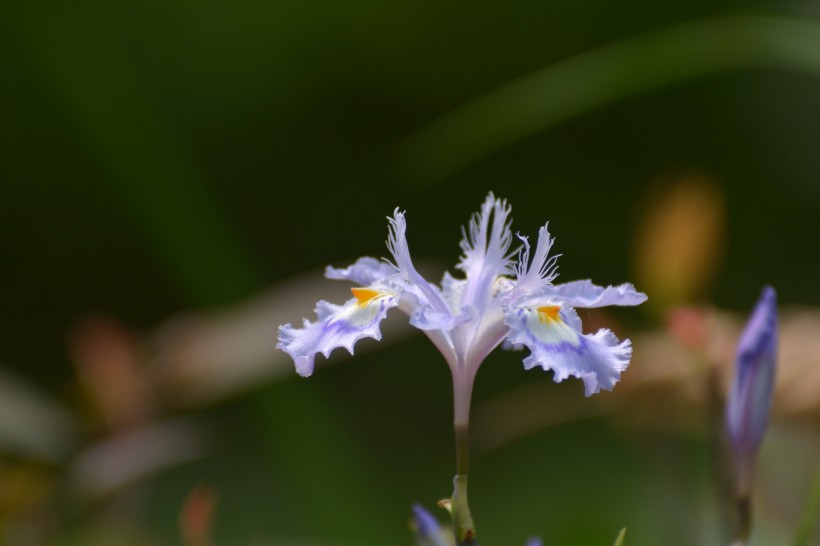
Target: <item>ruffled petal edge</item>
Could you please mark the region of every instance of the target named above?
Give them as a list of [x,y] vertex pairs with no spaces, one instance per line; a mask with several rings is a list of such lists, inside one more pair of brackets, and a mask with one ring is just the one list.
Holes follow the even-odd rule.
[[553,371],[555,381],[559,383],[571,375],[584,381],[586,397],[602,390],[611,390],[620,379],[620,375],[628,366],[632,351],[630,340],[619,341],[609,329],[602,329],[594,334],[583,334],[580,329],[580,321],[572,308],[558,306],[545,306],[540,308],[528,307],[516,307],[508,310],[504,321],[510,329],[507,339],[508,344],[526,346],[531,352],[523,361],[525,369],[537,367]]
[[381,339],[380,323],[386,316],[389,309],[399,305],[399,297],[372,288],[354,289],[354,297],[341,306],[324,301],[318,302],[316,307],[317,321],[304,320],[302,328],[296,328],[288,324],[280,326],[278,348],[289,354],[294,361],[297,373],[305,378],[313,374],[315,354],[321,353],[326,359],[335,348],[344,347],[350,354],[354,354],[354,345],[360,340],[366,338]]
[[338,280],[347,280],[358,283],[363,286],[368,286],[380,281],[384,281],[398,272],[395,266],[387,262],[370,257],[363,257],[358,259],[355,263],[345,268],[335,268],[329,265],[325,270],[325,277],[329,279]]
[[637,291],[631,283],[625,283],[615,286],[608,286],[604,287],[596,285],[589,280],[581,280],[545,287],[535,298],[544,297],[556,300],[575,308],[590,308],[614,305],[623,306],[634,306],[644,303],[648,299],[645,293]]

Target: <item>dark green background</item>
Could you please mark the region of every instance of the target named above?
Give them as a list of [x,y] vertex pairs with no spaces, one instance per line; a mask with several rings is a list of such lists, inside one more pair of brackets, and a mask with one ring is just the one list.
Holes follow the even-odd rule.
[[[660,179],[697,172],[716,179],[727,195],[727,247],[711,302],[746,311],[764,283],[774,284],[784,304],[820,304],[820,73],[775,63],[720,70],[609,102],[533,133],[441,178],[428,173],[417,156],[403,155],[408,138],[440,116],[518,77],[614,41],[690,21],[715,17],[795,17],[815,25],[818,2],[448,2],[214,1],[10,2],[0,7],[0,250],[0,363],[62,400],[74,379],[65,346],[66,333],[79,318],[101,310],[144,332],[180,310],[223,307],[253,295],[265,286],[329,264],[346,265],[361,255],[385,255],[386,217],[397,205],[407,210],[413,255],[451,268],[457,257],[459,230],[490,189],[513,204],[514,229],[531,235],[547,219],[557,240],[562,279],[591,277],[602,285],[629,280],[632,243],[646,192]],[[212,482],[221,494],[215,530],[219,544],[410,544],[406,522],[412,502],[433,503],[448,494],[452,463],[449,378],[444,364],[421,334],[339,366],[327,367],[309,381],[292,377],[200,412],[221,438],[211,457],[147,484],[131,521],[159,541],[174,542],[177,509],[193,483]],[[700,505],[709,490],[708,457],[703,441],[630,433],[599,419],[554,428],[493,452],[476,453],[471,497],[483,545],[512,545],[538,533],[550,544],[609,544],[621,526],[629,527],[629,544],[692,544],[704,521]],[[519,354],[493,354],[477,377],[478,402],[514,385],[551,378],[521,369]],[[95,524],[95,510],[70,522],[75,531]],[[648,314],[633,313],[632,323],[653,326]]]

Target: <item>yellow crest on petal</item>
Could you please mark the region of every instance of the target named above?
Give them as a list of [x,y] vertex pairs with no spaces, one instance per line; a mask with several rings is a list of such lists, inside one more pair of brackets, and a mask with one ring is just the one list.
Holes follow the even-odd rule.
[[550,322],[558,322],[561,320],[559,316],[560,306],[556,305],[548,305],[548,306],[537,307],[538,317],[539,321],[543,324],[547,324]]
[[368,304],[372,300],[377,297],[381,295],[381,293],[375,290],[367,288],[359,288],[355,287],[350,289],[353,295],[358,301],[358,305],[363,306]]

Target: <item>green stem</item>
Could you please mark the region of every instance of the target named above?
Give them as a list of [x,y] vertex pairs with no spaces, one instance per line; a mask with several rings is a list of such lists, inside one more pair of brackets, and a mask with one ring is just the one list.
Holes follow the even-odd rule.
[[752,517],[751,508],[751,501],[749,495],[739,495],[736,501],[737,516],[738,520],[737,536],[735,537],[737,541],[735,544],[746,544],[750,535]]
[[451,505],[453,523],[456,542],[459,546],[476,546],[475,529],[468,502],[467,487],[469,463],[469,424],[455,424],[456,462],[457,471],[454,480],[454,490]]
[[734,501],[736,513],[736,526],[734,536],[736,543],[743,545],[747,543],[750,537],[753,517],[751,500],[752,494],[752,487],[754,464],[754,460],[735,454],[735,460],[734,464],[736,473],[735,493],[735,497]]
[[469,446],[470,442],[469,431],[469,425],[460,425],[454,425],[456,446],[456,465],[457,475],[467,476],[469,469]]

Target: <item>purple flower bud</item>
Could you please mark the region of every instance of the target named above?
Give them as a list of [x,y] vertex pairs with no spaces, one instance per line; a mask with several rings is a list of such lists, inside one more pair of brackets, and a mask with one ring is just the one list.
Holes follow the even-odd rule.
[[534,538],[531,538],[527,541],[526,546],[543,546],[543,543],[540,538],[536,537],[532,537]]
[[423,507],[419,504],[414,504],[412,508],[414,515],[414,521],[417,537],[420,545],[440,546],[444,546],[442,530],[436,519]]
[[731,444],[743,472],[748,472],[763,438],[769,416],[775,379],[775,367],[777,348],[777,330],[778,326],[776,293],[772,287],[765,286],[742,334],[738,346],[734,379],[726,409],[726,421]]

